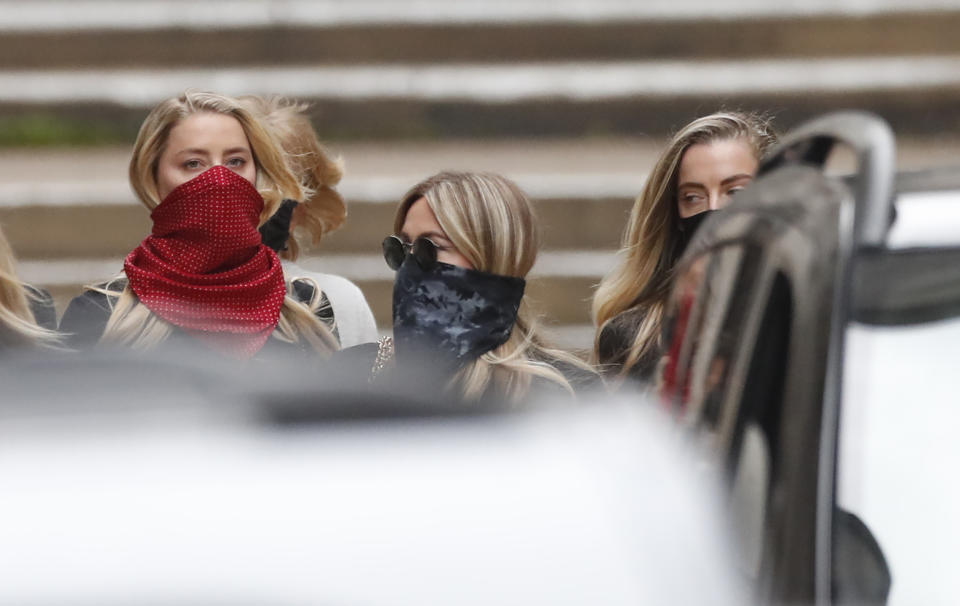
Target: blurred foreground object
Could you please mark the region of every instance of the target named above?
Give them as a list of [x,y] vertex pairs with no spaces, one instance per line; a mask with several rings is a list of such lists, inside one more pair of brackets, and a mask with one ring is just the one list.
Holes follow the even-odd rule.
[[117,356],[93,353],[84,357],[6,359],[0,369],[3,385],[18,385],[0,411],[0,604],[242,603],[247,604],[741,604],[729,568],[718,504],[707,476],[691,467],[692,460],[655,408],[598,395],[588,408],[552,402],[531,402],[522,410],[462,407],[417,396],[419,384],[383,392],[358,387],[347,378],[312,376],[291,362],[235,367],[219,360]]

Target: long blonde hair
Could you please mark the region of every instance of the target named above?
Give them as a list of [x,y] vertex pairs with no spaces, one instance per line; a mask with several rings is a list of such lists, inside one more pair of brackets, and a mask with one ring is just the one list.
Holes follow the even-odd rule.
[[[142,125],[135,143],[129,167],[130,184],[144,205],[151,210],[160,203],[157,180],[157,168],[172,129],[183,119],[198,113],[213,113],[231,116],[239,122],[249,142],[257,171],[256,187],[264,199],[264,208],[259,220],[260,226],[278,209],[283,198],[300,199],[303,193],[298,180],[289,167],[284,154],[269,130],[236,99],[215,93],[187,91],[183,95],[163,101],[152,110]],[[89,288],[117,298],[100,342],[148,349],[164,341],[171,334],[172,326],[154,314],[141,303],[128,285],[120,292],[113,290],[110,283],[104,288]],[[287,342],[305,341],[319,352],[326,354],[339,348],[333,333],[315,316],[321,303],[319,287],[314,283],[314,299],[305,304],[288,295],[283,302],[280,321],[272,336]]]
[[[410,206],[421,198],[425,200],[452,244],[480,272],[524,278],[534,265],[539,245],[539,237],[535,213],[529,199],[515,183],[499,175],[487,173],[441,172],[416,185],[404,196],[395,216],[394,232],[401,233]],[[533,377],[540,377],[572,392],[569,382],[556,367],[556,362],[592,374],[591,367],[571,354],[548,346],[539,334],[535,316],[524,297],[520,305],[516,323],[507,342],[469,363],[454,376],[450,385],[468,399],[479,397],[492,388],[509,400],[516,400],[528,392]]]
[[624,376],[642,357],[650,353],[657,345],[673,268],[680,255],[679,240],[679,217],[677,209],[677,183],[680,163],[686,150],[695,144],[742,139],[748,143],[758,161],[777,139],[768,118],[762,115],[738,112],[719,112],[693,120],[677,132],[655,165],[633,206],[621,241],[620,262],[599,284],[592,301],[592,313],[597,332],[594,348],[594,359],[599,356],[599,338],[605,326],[618,315],[630,309],[643,310],[642,318],[634,327],[636,334],[619,376]]
[[36,297],[17,276],[13,251],[2,230],[0,230],[0,348],[15,346],[34,346],[56,348],[62,343],[59,333],[39,326],[30,305],[30,301]]
[[343,164],[341,159],[332,157],[320,142],[307,114],[308,105],[276,96],[265,98],[251,95],[239,98],[242,104],[257,115],[281,146],[291,169],[299,180],[303,195],[293,213],[292,227],[286,250],[280,252],[281,257],[294,261],[299,257],[301,247],[300,239],[306,237],[313,246],[317,245],[323,236],[341,227],[346,219],[347,213],[345,201],[335,188],[343,176]]

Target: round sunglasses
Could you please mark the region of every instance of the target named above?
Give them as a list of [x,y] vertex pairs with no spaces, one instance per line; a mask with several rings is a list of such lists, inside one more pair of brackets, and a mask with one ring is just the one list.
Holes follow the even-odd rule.
[[437,262],[438,246],[428,238],[424,237],[417,238],[413,243],[406,243],[399,236],[391,235],[383,239],[382,246],[384,258],[388,266],[395,271],[399,269],[407,255],[412,255],[415,261],[425,270],[431,269]]

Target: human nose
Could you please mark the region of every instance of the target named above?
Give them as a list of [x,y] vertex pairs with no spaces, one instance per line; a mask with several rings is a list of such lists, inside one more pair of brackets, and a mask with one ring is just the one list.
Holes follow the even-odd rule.
[[718,210],[727,206],[733,197],[729,194],[731,193],[718,191],[716,192],[710,192],[708,199],[708,210]]

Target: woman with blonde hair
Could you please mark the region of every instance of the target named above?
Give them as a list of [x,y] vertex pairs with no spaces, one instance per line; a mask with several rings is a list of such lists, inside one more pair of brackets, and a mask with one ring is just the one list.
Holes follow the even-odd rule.
[[18,347],[34,347],[57,348],[61,345],[61,338],[55,330],[56,318],[53,302],[49,294],[42,290],[23,283],[17,276],[13,252],[2,230],[0,230],[0,351]]
[[125,258],[123,276],[98,287],[90,287],[70,304],[61,323],[61,330],[72,333],[76,344],[96,342],[142,349],[152,348],[175,336],[182,342],[199,343],[237,358],[250,358],[270,343],[270,350],[281,344],[328,355],[339,347],[332,332],[324,322],[318,288],[311,288],[312,296],[304,300],[294,285],[286,283],[277,253],[262,244],[258,229],[279,207],[284,198],[301,198],[302,190],[270,132],[235,99],[214,93],[189,92],[156,105],[144,121],[135,143],[129,169],[130,183],[142,203],[151,211],[152,233]]
[[602,280],[593,298],[592,313],[598,330],[594,350],[595,359],[602,372],[619,380],[626,378],[649,379],[661,356],[661,323],[675,265],[697,227],[709,213],[723,207],[755,177],[761,157],[777,140],[768,118],[755,114],[736,112],[720,112],[696,119],[678,131],[656,163],[632,209],[622,240],[619,265]]
[[316,246],[324,236],[342,226],[347,216],[346,203],[335,188],[343,176],[343,162],[332,157],[320,142],[306,113],[307,105],[280,97],[245,96],[240,98],[241,103],[257,116],[270,131],[282,148],[293,173],[298,177],[303,193],[302,200],[286,199],[278,210],[260,229],[265,244],[277,251],[283,262],[284,271],[288,278],[308,278],[317,284],[330,305],[336,321],[334,328],[342,347],[377,341],[377,327],[370,307],[360,289],[350,281],[338,275],[305,270],[295,263],[306,244]]
[[524,297],[525,277],[534,265],[538,249],[538,232],[533,207],[524,193],[511,181],[496,174],[443,172],[416,185],[404,196],[395,215],[394,234],[383,240],[384,257],[396,274],[393,299],[393,342],[398,369],[407,364],[428,364],[431,371],[445,378],[446,388],[468,400],[492,396],[516,403],[535,386],[549,386],[572,393],[575,387],[598,378],[591,368],[573,355],[548,346],[538,332],[535,317]]

